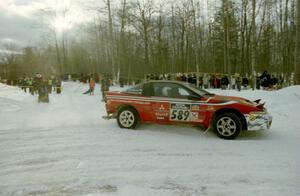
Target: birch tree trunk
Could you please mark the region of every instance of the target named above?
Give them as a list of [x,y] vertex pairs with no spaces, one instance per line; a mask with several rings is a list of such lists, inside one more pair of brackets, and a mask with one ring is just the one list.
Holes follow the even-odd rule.
[[252,0],[252,22],[251,27],[252,25],[251,40],[252,47],[251,58],[251,66],[252,84],[252,89],[255,90],[256,86],[256,0]]
[[111,11],[111,7],[110,0],[107,0],[107,4],[108,14],[108,22],[109,26],[108,29],[109,45],[108,47],[109,49],[110,60],[112,72],[113,82],[116,82],[116,73],[115,69],[114,54],[114,46],[113,33],[112,16]]
[[300,83],[300,54],[299,50],[300,42],[300,0],[297,0],[296,5],[296,32],[295,55],[294,59],[295,59],[294,65],[295,79],[294,77],[295,84],[299,85]]

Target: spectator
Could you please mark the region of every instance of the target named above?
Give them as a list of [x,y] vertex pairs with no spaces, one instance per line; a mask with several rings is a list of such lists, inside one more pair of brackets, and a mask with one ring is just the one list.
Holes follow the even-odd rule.
[[222,90],[227,89],[229,82],[228,78],[225,74],[221,79],[221,86]]
[[191,84],[193,83],[193,78],[191,74],[188,74],[187,77],[187,82]]
[[236,88],[236,80],[235,76],[231,76],[230,78],[231,88],[234,89]]
[[48,91],[51,95],[52,91],[53,81],[52,77],[53,79],[52,75],[48,81]]
[[94,91],[95,83],[94,79],[91,77],[89,81],[89,91],[90,95],[94,95]]
[[260,76],[261,86],[265,89],[270,87],[271,80],[270,75],[266,72],[268,71],[264,71],[262,75]]
[[28,82],[29,90],[30,94],[33,95],[34,95],[33,81],[33,78],[29,78]]
[[212,75],[211,81],[211,85],[213,88],[217,88],[218,84],[217,77],[214,75]]
[[242,80],[240,76],[237,74],[236,77],[237,90],[240,91],[241,91]]
[[261,83],[260,76],[259,72],[256,77],[256,89],[260,89]]
[[124,87],[125,79],[121,76],[119,79],[120,87],[123,88]]
[[49,102],[48,82],[46,77],[43,77],[41,81],[38,84],[38,102],[50,103]]
[[279,89],[283,87],[284,80],[283,75],[284,74],[280,74],[278,81],[278,87]]
[[110,84],[109,79],[110,78],[104,77],[103,78],[101,81],[101,87],[102,97],[102,101],[105,101],[106,100],[105,93],[107,91],[109,91]]
[[245,89],[248,87],[249,83],[248,77],[246,75],[242,80],[242,84]]
[[209,88],[210,75],[209,77],[209,75],[205,73],[203,77],[203,84],[205,89]]
[[277,88],[278,81],[277,77],[276,77],[273,75],[272,74],[271,80],[271,84],[272,88],[278,89]]
[[[202,88],[203,88],[203,76],[199,76],[199,87]],[[197,81],[196,82],[197,84]]]

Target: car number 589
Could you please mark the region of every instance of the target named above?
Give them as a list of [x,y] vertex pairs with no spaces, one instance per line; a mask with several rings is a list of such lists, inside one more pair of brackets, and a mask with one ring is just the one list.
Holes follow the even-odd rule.
[[172,111],[171,109],[171,114],[170,119],[174,121],[187,121],[189,117],[190,113],[190,111],[188,110],[177,109],[173,109]]

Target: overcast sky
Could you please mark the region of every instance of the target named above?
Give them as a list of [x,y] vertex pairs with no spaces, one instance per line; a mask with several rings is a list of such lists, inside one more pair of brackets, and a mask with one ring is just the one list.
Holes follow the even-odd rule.
[[[37,14],[46,9],[49,10],[56,11],[56,13],[60,13],[62,9],[69,8],[67,17],[63,20],[59,16],[51,18],[51,21],[47,21],[58,30],[72,30],[76,25],[88,22],[93,20],[95,15],[95,7],[104,7],[103,0],[0,0],[0,51],[5,49],[3,45],[6,43],[13,43],[21,47],[28,46],[34,46],[41,41],[42,34],[41,33],[42,29],[37,27],[42,25],[41,17]],[[112,0],[112,7],[115,7],[121,1],[117,0]],[[181,0],[154,0],[154,2],[162,2],[171,1],[176,2]]]
[[[0,0],[0,43],[3,50],[3,43],[14,43],[20,46],[31,46],[36,45],[37,42],[40,41],[41,35],[41,30],[35,26],[41,23],[39,18],[37,14],[42,9],[49,8],[58,11],[66,7],[70,8],[67,20],[62,22],[59,18],[54,18],[52,22],[54,26],[58,26],[58,28],[64,28],[63,25],[66,28],[71,29],[78,24],[86,22],[94,18],[88,10],[87,7],[92,5],[95,6],[96,0]],[[98,0],[97,2],[102,2]]]

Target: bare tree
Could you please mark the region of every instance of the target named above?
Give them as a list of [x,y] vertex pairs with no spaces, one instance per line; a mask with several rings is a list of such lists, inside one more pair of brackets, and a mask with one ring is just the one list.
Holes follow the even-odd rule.
[[[98,10],[98,14],[94,20],[77,28],[76,38],[72,39],[68,31],[62,29],[58,30],[53,23],[55,19],[67,20],[71,9],[71,5],[58,9],[49,7],[41,11],[39,16],[43,25],[40,29],[45,32],[44,44],[36,49],[24,48],[23,58],[7,56],[6,63],[23,64],[26,68],[49,72],[65,73],[70,72],[93,73],[91,72],[112,73],[115,82],[120,76],[129,78],[145,76],[149,73],[182,72],[198,72],[224,73],[231,74],[239,71],[243,76],[248,75],[252,76],[252,87],[255,88],[255,72],[265,71],[290,74],[295,71],[295,80],[299,84],[300,46],[299,20],[300,0],[274,0],[270,1],[258,0],[207,0],[206,4],[198,0],[191,0],[160,2],[156,5],[154,0],[119,0],[120,4],[116,7],[113,0],[103,0],[105,5],[100,8],[92,8]],[[43,69],[35,64],[44,64]],[[29,74],[29,70],[20,71]]]
[[251,32],[251,43],[252,47],[251,54],[251,68],[252,84],[252,88],[254,91],[256,84],[256,0],[252,0],[252,13]]
[[142,1],[138,1],[136,5],[137,7],[134,13],[131,15],[135,21],[135,27],[140,34],[142,38],[144,46],[144,60],[143,71],[144,77],[145,79],[147,73],[148,73],[150,67],[149,58],[149,32],[151,27],[152,19],[154,12],[155,12],[153,2],[152,0],[140,0]]
[[[106,0],[106,4],[108,12],[107,14],[108,20],[108,32],[109,44],[108,48],[110,59],[110,60],[112,71],[113,80],[115,83],[116,79],[115,61],[114,59],[115,58],[114,53],[114,46],[113,29],[113,25],[111,9],[111,2],[110,0]],[[119,70],[118,68],[117,70]]]
[[294,56],[295,54],[294,60],[294,64],[295,78],[295,82],[296,84],[300,84],[300,48],[299,50],[300,44],[300,0],[297,0],[296,5],[296,32],[295,47],[295,51]]
[[[126,72],[129,78],[130,76],[130,67],[130,63],[129,66],[127,60],[128,52],[126,48],[126,39],[125,28],[129,21],[129,16],[128,9],[129,11],[127,0],[122,0],[121,5],[121,7],[118,12],[118,17],[120,22],[119,26],[120,24],[118,47],[118,68],[119,68],[118,72],[121,77],[124,77],[125,73]],[[128,64],[128,68],[127,66]]]

